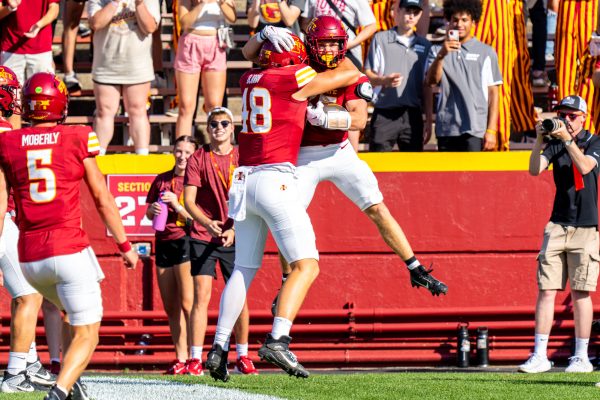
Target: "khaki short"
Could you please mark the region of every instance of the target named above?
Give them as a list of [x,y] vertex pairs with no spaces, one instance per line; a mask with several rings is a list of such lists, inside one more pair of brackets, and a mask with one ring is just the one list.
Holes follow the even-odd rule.
[[568,278],[572,290],[585,291],[595,291],[599,273],[599,234],[595,227],[581,227],[563,226],[550,222],[545,226],[542,248],[538,256],[538,269],[537,274],[539,289],[544,290],[564,290]]

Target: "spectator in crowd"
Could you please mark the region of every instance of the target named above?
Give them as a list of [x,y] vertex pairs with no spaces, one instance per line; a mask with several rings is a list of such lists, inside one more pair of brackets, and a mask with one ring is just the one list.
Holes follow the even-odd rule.
[[[219,262],[224,280],[227,282],[233,273],[235,253],[233,220],[228,217],[228,195],[233,177],[233,171],[238,165],[238,150],[232,144],[234,127],[233,122],[233,115],[229,109],[222,107],[216,107],[209,112],[207,128],[211,142],[203,146],[193,155],[189,162],[185,180],[185,205],[194,220],[191,245],[192,249],[192,272],[194,283],[194,299],[192,313],[191,359],[186,367],[190,375],[203,375],[202,360],[202,353],[207,325],[208,306],[211,298],[212,282],[216,277],[216,262]],[[244,374],[259,374],[248,355],[249,314],[246,301],[234,327],[237,355],[236,370]]]
[[248,24],[252,30],[256,32],[260,31],[267,25],[271,25],[289,28],[295,35],[300,35],[300,28],[298,20],[300,15],[304,12],[307,0],[247,0],[247,6]]
[[179,112],[176,125],[176,136],[190,135],[198,98],[198,90],[200,79],[204,100],[204,110],[210,110],[222,104],[226,86],[226,72],[227,66],[226,49],[220,41],[217,34],[219,27],[236,21],[236,12],[234,0],[179,0],[179,17],[182,33],[178,47],[174,65],[177,83],[177,93],[179,100]]
[[349,50],[347,56],[358,68],[362,68],[362,50],[360,45],[375,34],[377,30],[377,22],[367,0],[331,0],[331,4],[326,0],[307,0],[306,8],[303,14],[303,31],[306,31],[307,26],[313,18],[325,15],[333,16],[342,21],[347,31],[349,37],[347,46]]
[[[554,119],[555,127],[545,121],[536,125],[537,139],[530,154],[529,173],[536,177],[552,164],[556,190],[551,218],[544,230],[543,244],[538,257],[537,279],[539,290],[536,306],[535,323],[535,343],[534,352],[526,362],[519,367],[520,372],[535,373],[548,371],[552,366],[547,357],[547,346],[554,318],[555,298],[558,290],[565,290],[567,279],[570,285],[574,311],[575,337],[575,352],[565,372],[592,372],[594,368],[588,358],[588,349],[593,313],[592,300],[589,293],[596,290],[599,271],[598,206],[598,163],[600,159],[600,138],[584,128],[588,112],[584,99],[578,96],[568,96],[561,100],[556,110],[561,121]],[[544,149],[544,136],[549,136],[550,140]]]
[[524,131],[533,131],[535,122],[534,114],[533,95],[530,80],[530,62],[523,10],[524,0],[513,1],[499,0],[482,0],[482,18],[475,26],[474,35],[482,42],[493,48],[497,55],[499,68],[502,78],[502,83],[498,89],[498,127],[489,127],[498,132],[496,149],[505,151],[509,149],[509,141],[511,137],[511,121],[516,135],[511,139],[515,141],[521,141]]
[[[310,22],[314,17],[318,17],[326,15],[335,17],[342,22],[348,33],[347,56],[359,69],[362,69],[363,63],[363,53],[361,45],[373,36],[377,30],[377,22],[370,6],[368,0],[307,0],[306,10],[303,14],[303,30],[306,31]],[[351,129],[348,133],[349,140],[355,151],[358,151],[360,131]]]
[[600,111],[598,107],[600,92],[596,91],[591,79],[596,59],[590,53],[589,43],[594,31],[600,32],[600,19],[598,15],[599,4],[597,0],[580,0],[576,1],[560,0],[558,6],[558,15],[555,45],[555,60],[559,98],[574,94],[581,96],[589,107],[590,115],[585,120],[585,129],[594,132],[600,127]]
[[81,86],[74,70],[74,62],[78,32],[81,18],[84,8],[85,0],[66,0],[64,4],[62,46],[62,51],[64,75],[64,81],[70,94],[75,93],[81,90]]
[[[3,0],[0,9],[0,22],[3,30],[0,36],[0,64],[10,68],[14,71],[19,82],[23,82],[37,72],[54,72],[52,53],[52,29],[51,24],[57,17],[59,13],[59,0]],[[9,119],[14,129],[21,128],[20,114],[13,114]]]
[[92,78],[94,82],[94,93],[96,104],[96,114],[94,120],[94,127],[100,142],[100,154],[104,154],[113,136],[114,130],[114,118],[118,111],[122,94],[124,107],[129,119],[129,133],[134,142],[136,154],[147,156],[150,138],[150,126],[146,106],[151,81],[155,79],[152,61],[152,33],[157,29],[160,18],[159,0],[88,0],[87,5],[90,26],[94,33],[93,41],[94,49],[92,71]]
[[[15,206],[11,190],[8,195],[6,215],[2,216],[4,223],[4,228],[0,237],[0,285],[6,288],[11,297],[11,311],[10,348],[7,368],[0,386],[0,392],[30,392],[34,390],[32,383],[49,387],[56,382],[56,376],[49,374],[41,364],[38,358],[35,340],[35,330],[38,314],[43,297],[27,282],[20,268],[17,245],[19,234],[18,228],[13,221],[15,214]],[[21,104],[19,94],[21,87],[14,72],[8,67],[0,66],[0,135],[13,129],[7,118],[14,113],[21,114]],[[56,333],[55,325],[47,327],[46,331],[49,344],[51,333]],[[51,314],[44,312],[44,322],[54,319]],[[54,306],[54,310],[59,316],[58,327],[62,324],[59,311]],[[27,350],[27,352],[19,352],[19,350]]]
[[168,210],[167,222],[163,231],[156,231],[156,249],[157,281],[166,314],[168,318],[173,342],[175,347],[176,359],[168,369],[166,374],[175,375],[187,373],[186,362],[189,358],[188,343],[191,337],[190,332],[190,318],[193,299],[193,283],[191,273],[189,224],[191,217],[185,209],[183,205],[184,177],[188,160],[197,148],[197,142],[190,136],[180,136],[174,143],[173,153],[175,158],[175,167],[169,171],[159,174],[152,183],[146,201],[148,205],[146,215],[149,220],[162,213],[161,203],[167,204]]
[[365,73],[375,87],[373,103],[375,107],[371,120],[371,134],[370,151],[391,151],[397,142],[400,151],[423,151],[423,124],[422,111],[424,72],[425,62],[431,45],[428,40],[416,34],[414,29],[422,14],[424,0],[398,0],[394,6],[396,27],[389,30],[378,32],[373,38],[365,65]]
[[[532,42],[531,61],[532,59],[531,71],[532,85],[538,87],[544,87],[549,86],[550,82],[545,71],[546,63],[546,46],[549,26],[548,21],[550,17],[550,10],[546,8],[547,0],[529,0],[525,3],[529,9],[529,17],[532,23]],[[553,53],[553,46],[550,52]],[[552,47],[554,42],[552,41]]]
[[[478,21],[481,15],[481,2],[477,0],[444,0],[444,14],[449,23],[448,31],[443,44],[432,46],[429,52],[427,64],[426,84],[433,86],[441,84],[441,97],[437,103],[435,131],[440,151],[470,151],[495,150],[497,142],[498,110],[498,87],[502,82],[495,51],[472,36],[471,32],[474,24]],[[458,39],[449,37],[457,33]]]
[[[511,94],[510,109],[510,121],[512,124],[512,131],[518,137],[529,137],[533,138],[535,135],[535,125],[538,118],[534,104],[531,74],[531,61],[526,29],[525,2],[521,1],[515,1],[511,3],[512,9],[512,16],[514,35],[514,45],[513,47],[515,54],[512,70]],[[538,47],[543,48],[543,37],[536,32],[536,39],[540,42]],[[543,52],[538,52],[537,57],[538,59],[544,60]],[[535,67],[544,69],[545,65]],[[534,45],[534,55],[537,50]]]
[[[0,215],[6,215],[7,186],[14,189],[20,234],[18,246],[20,266],[27,281],[42,295],[66,311],[70,325],[70,344],[64,358],[64,365],[53,387],[44,399],[51,400],[65,400],[72,391],[72,398],[88,398],[79,378],[91,358],[98,341],[98,334],[102,312],[102,297],[99,283],[104,277],[85,232],[81,226],[80,187],[84,179],[104,223],[117,242],[126,266],[134,268],[138,258],[127,239],[119,212],[94,158],[99,149],[98,139],[91,129],[83,126],[73,127],[62,124],[67,115],[67,90],[65,84],[55,75],[48,73],[36,73],[26,82],[23,89],[24,119],[32,123],[32,127],[8,132],[0,135]],[[45,168],[34,172],[44,176],[45,185],[32,184],[40,180],[30,176],[31,163],[37,165],[42,162]],[[54,134],[41,150],[37,141],[29,142],[25,138],[46,135],[50,129]],[[0,235],[3,230],[4,219],[0,219]]]

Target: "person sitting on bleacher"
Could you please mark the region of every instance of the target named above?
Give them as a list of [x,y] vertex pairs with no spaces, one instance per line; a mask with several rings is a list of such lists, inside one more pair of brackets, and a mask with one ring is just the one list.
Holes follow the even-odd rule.
[[226,52],[227,46],[217,35],[219,28],[236,21],[236,12],[234,0],[180,0],[179,5],[179,20],[183,34],[180,39],[174,65],[176,73],[177,93],[179,100],[179,112],[176,124],[176,137],[193,134],[191,130],[198,97],[198,85],[201,78],[202,92],[204,99],[204,110],[208,111],[222,105],[226,84],[226,73],[227,67]]
[[96,104],[96,113],[94,121],[94,129],[97,133],[101,148],[101,154],[105,153],[114,133],[114,118],[119,108],[120,96],[122,93],[125,111],[129,117],[129,132],[134,144],[136,154],[147,156],[150,137],[150,125],[146,110],[147,97],[150,90],[150,82],[154,80],[154,74],[151,49],[152,43],[152,33],[157,29],[160,18],[159,0],[88,0],[87,7],[90,27],[94,32],[93,44],[94,48],[92,71],[92,78],[94,82],[94,93]]

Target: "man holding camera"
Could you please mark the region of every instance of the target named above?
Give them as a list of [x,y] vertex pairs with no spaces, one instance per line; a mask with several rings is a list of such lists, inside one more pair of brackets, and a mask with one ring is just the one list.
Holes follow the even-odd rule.
[[[528,360],[518,368],[520,372],[535,373],[548,371],[552,365],[547,356],[547,346],[554,315],[554,304],[557,290],[564,290],[568,279],[570,284],[574,310],[575,334],[575,352],[565,372],[591,372],[593,367],[588,358],[587,352],[593,313],[593,307],[590,292],[595,291],[599,272],[598,203],[598,163],[600,159],[600,138],[583,128],[587,115],[587,105],[583,98],[576,96],[566,96],[556,107],[558,118],[546,120],[536,125],[537,138],[530,157],[529,171],[532,176],[540,175],[549,165],[553,164],[553,174],[556,190],[552,215],[544,231],[544,240],[538,258],[538,268],[537,272],[539,291],[536,307],[534,352]],[[541,152],[545,135],[551,140]]]

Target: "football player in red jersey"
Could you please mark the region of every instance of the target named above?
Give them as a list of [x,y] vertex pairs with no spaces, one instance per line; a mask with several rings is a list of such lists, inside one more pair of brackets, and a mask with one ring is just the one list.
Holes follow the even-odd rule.
[[[20,230],[18,252],[21,268],[26,279],[39,293],[66,311],[72,338],[63,358],[63,365],[55,385],[47,394],[46,399],[65,400],[70,392],[73,399],[88,399],[83,386],[78,379],[87,365],[98,341],[98,331],[103,310],[99,283],[104,276],[91,247],[87,235],[81,226],[80,183],[84,180],[94,200],[101,218],[115,239],[127,267],[134,268],[138,258],[127,239],[118,210],[95,160],[99,150],[99,143],[95,133],[89,127],[62,125],[67,113],[67,90],[65,84],[55,75],[48,73],[36,73],[26,82],[23,89],[24,109],[23,118],[32,123],[31,127],[10,131],[0,135],[0,216],[6,212],[8,187],[13,189],[18,214],[16,219]],[[0,218],[0,235],[3,230],[4,221]]]
[[[38,358],[35,342],[35,330],[38,314],[43,298],[26,280],[21,271],[17,252],[18,230],[12,219],[15,209],[11,194],[8,200],[8,207],[4,219],[5,228],[0,238],[0,285],[5,286],[11,296],[11,333],[9,359],[7,368],[0,386],[0,392],[30,392],[34,390],[32,383],[42,386],[52,386],[56,380],[56,376],[51,374],[43,367]],[[15,73],[7,67],[0,65],[0,135],[13,129],[7,118],[14,114],[21,114],[20,92],[21,88]],[[58,320],[58,323],[50,323],[47,330],[47,340],[50,344],[50,332],[51,328],[55,336],[60,336],[61,318],[59,310],[51,305],[44,313],[45,322]]]
[[[366,163],[359,159],[347,140],[347,129],[363,129],[367,120],[367,101],[371,98],[372,90],[367,79],[361,77],[356,84],[321,95],[314,107],[310,107],[307,117],[309,123],[305,128],[299,155],[297,177],[303,204],[308,207],[318,184],[322,181],[331,181],[375,223],[383,239],[406,264],[410,272],[411,286],[426,287],[433,295],[447,294],[447,286],[432,276],[416,258],[403,231],[384,203],[376,177]],[[344,59],[347,37],[341,23],[334,17],[324,16],[313,19],[308,25],[306,34],[311,66],[318,70],[336,68],[339,62]],[[288,42],[281,37],[290,34],[279,28],[273,28],[272,39],[284,45]],[[284,278],[290,271],[289,266],[283,265]],[[344,107],[349,111],[344,114]]]
[[318,274],[318,257],[312,225],[303,205],[298,200],[300,195],[296,186],[295,171],[309,97],[357,82],[360,74],[348,59],[336,70],[329,70],[319,74],[305,63],[307,56],[304,44],[295,36],[290,36],[293,42],[289,50],[281,53],[268,41],[261,47],[264,34],[253,36],[244,48],[243,52],[260,50],[258,61],[261,68],[248,71],[241,77],[242,101],[242,128],[239,138],[239,167],[233,172],[233,181],[229,194],[229,216],[235,220],[236,249],[234,270],[223,292],[214,344],[208,355],[206,366],[213,378],[225,381],[229,378],[227,370],[227,355],[231,331],[243,307],[247,290],[261,265],[267,232],[270,230],[281,252],[293,269],[281,293],[279,310],[272,329],[259,351],[259,357],[283,369],[290,375],[306,378],[309,374],[289,350],[291,325],[312,283]]

